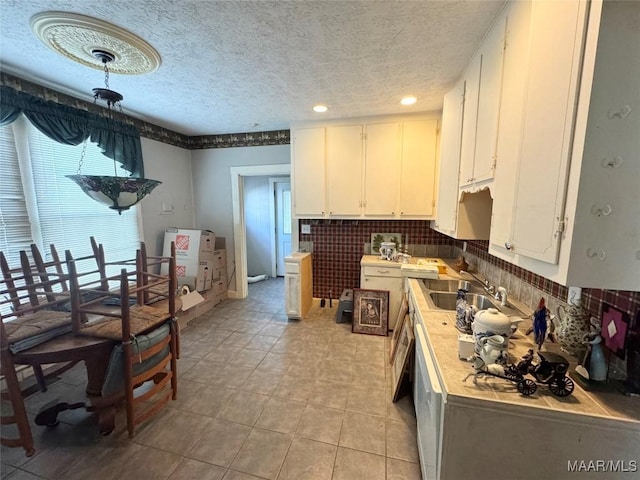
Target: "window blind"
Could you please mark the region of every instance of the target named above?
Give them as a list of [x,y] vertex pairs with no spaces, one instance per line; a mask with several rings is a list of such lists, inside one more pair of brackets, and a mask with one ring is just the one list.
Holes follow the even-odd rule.
[[[114,175],[114,162],[102,154],[98,146],[90,142],[76,146],[63,145],[50,139],[29,124],[27,128],[36,202],[42,240],[47,257],[49,260],[49,245],[53,243],[60,254],[69,249],[76,258],[92,254],[89,237],[94,236],[98,242],[103,244],[107,262],[134,258],[140,240],[137,207],[133,207],[119,215],[117,212],[91,199],[71,180],[64,176],[77,173],[79,163],[84,147],[85,151],[81,173],[91,175]],[[120,267],[113,267],[107,274],[113,275],[119,272]],[[127,172],[119,168],[118,175],[128,176]]]
[[31,227],[24,194],[22,180],[13,130],[10,125],[0,126],[0,249],[4,254],[10,267],[20,266],[19,255],[20,250],[27,250],[32,241]]

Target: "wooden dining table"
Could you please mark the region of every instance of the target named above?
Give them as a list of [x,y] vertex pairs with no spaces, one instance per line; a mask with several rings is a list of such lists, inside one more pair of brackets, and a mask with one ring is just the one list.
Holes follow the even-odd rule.
[[26,350],[13,354],[14,363],[25,365],[38,365],[84,361],[86,367],[87,377],[86,393],[90,396],[100,396],[111,353],[113,349],[119,342],[110,339],[82,336],[76,336],[71,333],[67,333]]

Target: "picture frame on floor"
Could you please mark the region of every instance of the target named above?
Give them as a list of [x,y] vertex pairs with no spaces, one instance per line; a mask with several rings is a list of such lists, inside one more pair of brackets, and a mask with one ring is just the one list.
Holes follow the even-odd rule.
[[397,348],[391,368],[391,376],[393,392],[392,402],[397,401],[404,374],[409,364],[409,359],[414,348],[415,340],[411,323],[408,319],[403,321],[397,344]]
[[403,295],[401,303],[396,320],[393,332],[391,339],[389,361],[390,364],[393,364],[394,356],[397,350],[397,344],[400,333],[404,322],[409,321],[407,317],[409,312],[407,296],[404,293]]
[[388,330],[389,291],[385,290],[379,290],[359,289],[355,288],[353,296],[353,316],[352,333],[358,333],[376,335],[387,336]]

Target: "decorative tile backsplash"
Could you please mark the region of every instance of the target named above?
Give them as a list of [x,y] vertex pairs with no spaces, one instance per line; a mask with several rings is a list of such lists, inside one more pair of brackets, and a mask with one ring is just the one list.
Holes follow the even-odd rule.
[[360,261],[363,253],[370,253],[371,234],[378,232],[397,232],[401,234],[403,242],[409,244],[409,253],[413,255],[449,257],[456,241],[431,229],[428,221],[406,220],[301,220],[301,224],[311,225],[311,234],[300,234],[301,246],[313,251],[313,295],[317,298],[338,298],[344,288],[360,287]]
[[[429,221],[361,220],[301,220],[301,224],[311,225],[311,234],[300,234],[300,246],[313,253],[314,297],[321,298],[338,298],[343,288],[352,288],[360,286],[360,260],[371,240],[371,232],[400,232],[404,243],[408,235],[409,253],[418,256],[458,257],[462,252],[463,242],[439,233],[429,227]],[[543,295],[548,307],[555,313],[558,306],[566,302],[568,291],[567,287],[488,254],[488,241],[468,241],[465,258],[482,276],[507,289],[511,297],[519,300],[533,310]],[[632,320],[640,307],[640,292],[585,289],[581,290],[583,303],[593,316],[600,317],[603,303],[607,303],[629,314]]]
[[[568,288],[541,276],[498,258],[488,253],[488,241],[468,241],[465,257],[468,262],[476,266],[479,272],[493,283],[505,286],[511,294],[534,309],[542,295],[547,301],[547,305],[554,313],[560,304],[566,303],[568,295]],[[602,304],[606,303],[629,314],[632,320],[640,308],[640,292],[607,290],[584,288],[581,296],[583,304],[592,316],[600,318],[602,310]],[[462,254],[461,245],[456,245],[456,255]]]

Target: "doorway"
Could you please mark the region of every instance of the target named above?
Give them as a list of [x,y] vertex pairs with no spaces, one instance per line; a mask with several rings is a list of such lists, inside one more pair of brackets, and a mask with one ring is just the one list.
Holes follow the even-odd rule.
[[[230,297],[241,299],[248,297],[247,268],[247,250],[246,227],[246,219],[243,192],[244,177],[255,176],[289,176],[291,169],[290,164],[269,165],[230,167],[233,213],[234,255],[236,278],[236,292],[230,292]],[[291,249],[297,248],[298,240],[298,221],[291,216],[290,220],[291,226]]]
[[276,252],[273,257],[272,270],[272,276],[276,277],[284,277],[285,272],[284,257],[291,253],[292,222],[291,215],[291,188],[290,179],[286,177],[269,178],[270,190],[274,201],[272,210],[274,218],[274,226],[272,238],[272,251]]

